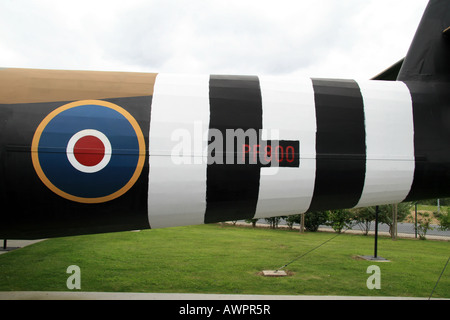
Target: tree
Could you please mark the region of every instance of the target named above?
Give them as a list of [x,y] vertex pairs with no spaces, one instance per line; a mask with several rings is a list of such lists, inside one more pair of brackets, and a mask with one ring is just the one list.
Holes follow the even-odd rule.
[[364,207],[362,208],[356,208],[351,210],[351,211],[353,215],[353,219],[360,228],[363,231],[364,235],[368,235],[369,229],[370,231],[371,222],[375,220],[375,207]]
[[279,217],[275,217],[265,218],[266,222],[268,222],[270,226],[271,229],[275,229],[278,228],[279,221],[286,216],[277,216]]
[[[389,231],[392,236],[393,222],[392,216],[393,208],[394,204],[390,204],[388,205],[380,205],[379,208],[379,223],[384,223],[388,225],[389,227]],[[397,206],[397,221],[402,221],[410,214],[410,210],[412,205],[413,204],[409,202],[405,202],[403,203],[399,203]]]
[[259,219],[246,219],[245,222],[247,223],[251,223],[253,228],[257,227],[256,226],[256,224]]
[[301,215],[299,214],[295,214],[297,215],[292,215],[285,217],[285,220],[290,230],[291,228],[292,230],[294,223],[300,223]]
[[336,232],[341,233],[342,229],[351,227],[352,215],[350,211],[346,209],[341,209],[339,210],[333,210],[329,212],[328,221],[328,225],[330,225]]
[[328,219],[329,211],[318,211],[314,212],[309,212],[305,214],[305,226],[306,230],[314,232],[317,231],[320,225],[326,224],[326,223]]

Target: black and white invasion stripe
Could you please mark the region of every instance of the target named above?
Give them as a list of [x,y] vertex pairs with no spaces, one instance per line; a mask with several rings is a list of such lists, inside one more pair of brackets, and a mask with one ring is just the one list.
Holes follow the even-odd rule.
[[[430,154],[430,146],[422,146],[422,142],[437,138],[438,133],[428,129],[433,116],[425,100],[428,96],[413,84],[401,82],[367,81],[244,76],[202,75],[197,76],[158,74],[155,84],[151,112],[149,143],[150,160],[148,206],[149,221],[152,228],[296,214],[310,211],[358,207],[401,202],[426,196],[424,184],[431,182],[422,171],[431,169],[426,161]],[[223,153],[224,163],[209,163],[211,156],[211,131],[222,132],[225,138],[227,129],[257,130],[259,140],[299,141],[299,165],[288,167],[265,167],[253,164],[227,164]],[[448,183],[436,173],[431,193],[450,192],[449,187],[441,185]],[[446,149],[438,160],[442,162],[450,156]],[[448,170],[445,163],[441,170]]]

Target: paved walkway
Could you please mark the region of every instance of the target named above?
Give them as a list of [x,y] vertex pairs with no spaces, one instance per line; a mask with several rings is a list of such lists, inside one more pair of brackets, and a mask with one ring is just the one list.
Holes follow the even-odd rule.
[[55,292],[25,291],[0,292],[0,300],[428,300],[428,298],[400,297],[382,297],[360,296],[315,296],[293,295],[240,295],[218,294],[196,294],[174,293],[125,293],[103,292],[83,292],[77,291],[65,292],[67,291]]
[[45,239],[35,240],[7,240],[7,246],[5,251],[4,246],[4,242],[2,238],[0,241],[0,254],[3,254],[11,251],[16,249],[20,249],[21,248],[44,240]]

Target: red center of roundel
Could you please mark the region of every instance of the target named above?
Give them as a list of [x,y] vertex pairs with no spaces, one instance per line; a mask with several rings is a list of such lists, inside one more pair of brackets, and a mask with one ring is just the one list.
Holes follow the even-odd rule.
[[75,143],[74,148],[74,155],[77,161],[81,164],[85,166],[94,166],[101,162],[104,157],[105,153],[105,147],[103,143],[98,137],[90,136],[85,136],[81,138]]

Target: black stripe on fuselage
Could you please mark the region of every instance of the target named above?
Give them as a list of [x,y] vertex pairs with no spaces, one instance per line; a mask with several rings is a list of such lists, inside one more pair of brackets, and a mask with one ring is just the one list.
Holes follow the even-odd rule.
[[414,201],[424,199],[449,197],[450,193],[450,151],[449,147],[450,143],[450,109],[448,103],[450,100],[450,94],[447,83],[429,83],[410,81],[404,81],[410,91],[413,105],[414,141],[415,165],[414,177],[411,189],[405,201]]
[[[223,151],[227,146],[227,130],[254,130],[259,142],[260,129],[262,129],[262,101],[259,80],[256,76],[233,76],[211,75],[210,80],[210,122],[209,126],[210,132],[210,141],[208,153],[207,179],[205,223],[253,218],[256,208],[258,198],[260,178],[260,166],[255,164],[243,164],[237,163],[237,156],[234,157],[234,163],[230,163],[230,159],[226,159],[226,153],[216,154],[217,150],[211,150],[215,139],[211,139],[211,132],[219,132],[223,138]],[[237,155],[241,151],[237,145],[235,144],[234,154]],[[211,164],[211,153],[215,158],[215,162]]]
[[316,176],[313,196],[309,211],[314,211],[332,208],[336,209],[354,207],[358,202],[361,196],[365,180],[366,158],[365,129],[363,99],[358,84],[352,80],[342,80],[312,79],[314,91],[317,127],[316,138]]

